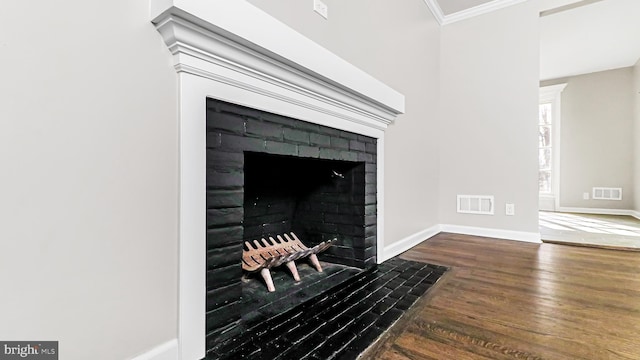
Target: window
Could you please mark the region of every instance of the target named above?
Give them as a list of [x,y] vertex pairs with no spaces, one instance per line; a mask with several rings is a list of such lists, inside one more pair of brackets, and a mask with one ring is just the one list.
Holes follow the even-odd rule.
[[553,153],[552,132],[552,123],[553,119],[552,112],[552,103],[544,103],[539,105],[539,193],[548,194],[552,193],[552,165]]
[[560,166],[561,98],[561,94],[567,83],[544,86],[539,88],[539,101],[538,130],[539,141],[538,145],[539,185],[539,210],[550,211],[555,211],[560,208],[559,202],[560,194],[560,175],[561,170]]

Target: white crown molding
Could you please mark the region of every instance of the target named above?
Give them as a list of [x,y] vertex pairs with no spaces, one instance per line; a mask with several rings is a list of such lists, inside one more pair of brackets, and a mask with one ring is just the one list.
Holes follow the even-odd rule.
[[436,0],[424,0],[424,1],[437,21],[440,25],[444,25],[445,21],[445,17],[439,5]]
[[523,2],[528,0],[496,0],[473,7],[454,13],[448,15],[444,15],[437,1],[438,0],[424,0],[425,2],[440,25],[446,25],[481,15]]

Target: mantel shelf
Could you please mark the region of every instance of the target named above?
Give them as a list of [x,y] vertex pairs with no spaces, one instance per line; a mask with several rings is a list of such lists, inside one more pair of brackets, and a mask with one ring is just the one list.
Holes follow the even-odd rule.
[[192,0],[151,0],[152,20],[174,57],[174,64],[177,70],[227,83],[269,96],[283,98],[300,103],[299,96],[309,97],[303,106],[312,107],[323,112],[332,112],[335,116],[384,130],[400,114],[404,112],[404,96],[368,74],[288,27],[246,1],[228,0],[210,1]]

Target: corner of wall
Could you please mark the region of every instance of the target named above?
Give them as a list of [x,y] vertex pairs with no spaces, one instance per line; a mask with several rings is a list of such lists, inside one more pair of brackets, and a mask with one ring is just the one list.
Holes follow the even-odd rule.
[[377,261],[381,263],[395,257],[434,236],[441,232],[441,225],[435,225],[418,232],[417,232],[391,244],[384,247],[382,254],[379,254]]
[[[521,232],[536,232],[538,227],[538,216],[536,116],[538,109],[539,65],[539,19],[537,6],[529,1],[501,10],[444,26],[441,31],[439,86],[440,127],[436,137],[439,142],[439,223],[474,228],[499,229]],[[456,197],[461,194],[472,195],[491,195],[495,197],[495,214],[491,216],[462,214],[456,212]],[[504,208],[507,203],[516,204],[515,216],[506,216]],[[514,25],[508,33],[503,30],[505,22]]]

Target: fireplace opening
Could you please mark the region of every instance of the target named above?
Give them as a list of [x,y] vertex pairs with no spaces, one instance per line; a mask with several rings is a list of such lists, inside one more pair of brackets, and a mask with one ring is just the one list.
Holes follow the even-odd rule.
[[333,160],[325,160],[247,152],[245,156],[244,217],[244,240],[249,241],[294,232],[308,246],[337,238],[336,245],[319,255],[321,260],[353,266],[362,266],[359,262],[364,256],[356,257],[357,250],[364,254],[365,175],[364,163]]
[[[298,305],[376,265],[377,212],[376,207],[377,139],[207,98],[207,160],[206,164],[207,214],[207,291],[206,314],[207,348],[211,349],[222,341],[236,336],[250,327]],[[327,240],[336,239],[331,247],[318,255],[323,269],[321,273],[302,259],[296,261],[301,280],[296,282],[285,266],[270,269],[276,291],[270,293],[259,275],[243,272],[241,263],[244,241],[256,240],[294,232],[305,245],[311,247]]]
[[244,152],[244,241],[250,242],[293,232],[309,248],[325,241],[335,240],[331,247],[318,255],[322,265],[322,274],[313,268],[305,258],[295,261],[301,279],[297,283],[285,266],[270,269],[277,292],[272,294],[267,292],[262,280],[257,273],[245,274],[243,284],[243,318],[248,324],[260,318],[267,318],[317,295],[358,272],[357,266],[362,267],[364,259],[373,248],[366,249],[364,236],[365,202],[365,163],[275,155],[264,153]]

